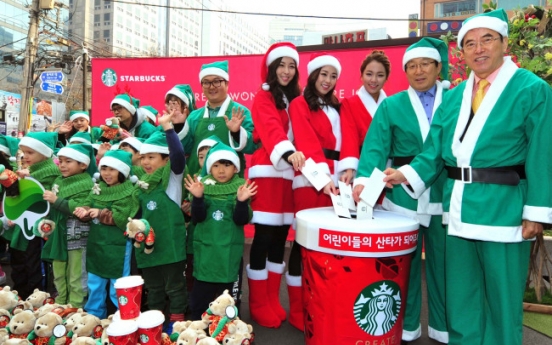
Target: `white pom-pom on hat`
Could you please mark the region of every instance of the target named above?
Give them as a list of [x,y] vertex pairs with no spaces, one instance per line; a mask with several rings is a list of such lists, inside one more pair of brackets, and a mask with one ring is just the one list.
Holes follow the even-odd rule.
[[97,182],[100,178],[100,174],[101,173],[98,172],[94,173],[92,180],[93,182]]
[[446,80],[442,80],[444,81],[441,81],[442,88],[445,89],[450,89],[451,84],[450,81]]
[[264,91],[269,91],[270,89],[270,85],[266,83],[263,83],[261,87]]
[[129,180],[132,182],[130,183],[136,184],[134,183],[138,182],[138,177],[135,175],[133,175],[129,177]]

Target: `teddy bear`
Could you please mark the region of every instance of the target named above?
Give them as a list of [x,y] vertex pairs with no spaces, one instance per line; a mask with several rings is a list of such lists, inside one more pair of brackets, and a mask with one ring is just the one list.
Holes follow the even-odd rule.
[[227,336],[230,335],[241,334],[242,336],[243,334],[245,339],[249,339],[251,343],[252,342],[254,338],[253,327],[249,324],[245,323],[245,322],[238,318],[237,318],[228,324],[228,332]]
[[209,307],[206,312],[202,316],[202,321],[203,321],[209,324],[209,335],[220,342],[228,332],[228,325],[237,315],[237,310],[234,299],[229,293],[227,288],[223,293],[223,294],[217,297],[214,301],[210,303]]
[[155,234],[153,229],[150,225],[148,221],[144,219],[133,219],[129,217],[128,221],[124,235],[133,240],[135,248],[140,248],[141,243],[144,242],[145,247],[144,249],[144,253],[148,254],[152,253],[154,245],[155,239]]
[[11,290],[10,286],[5,286],[4,288],[0,290],[0,310],[6,310],[10,312],[17,306],[19,299],[18,294],[16,290]]
[[72,332],[74,326],[79,323],[80,319],[85,315],[88,313],[83,312],[83,308],[79,308],[76,312],[69,316],[65,318],[64,323],[64,325],[66,329],[66,333]]
[[79,337],[87,337],[100,338],[103,331],[101,324],[101,320],[97,317],[91,314],[86,314],[80,318],[80,320],[76,323],[72,329],[72,334],[71,332],[67,335],[71,336],[73,341]]
[[223,345],[247,345],[252,344],[252,339],[249,338],[248,339],[246,335],[240,333],[237,333],[233,334],[227,334],[224,338],[222,342]]
[[47,303],[54,303],[53,299],[51,298],[49,293],[38,290],[40,289],[35,289],[31,295],[26,299],[26,301],[31,303],[33,310],[35,310]]
[[79,337],[77,338],[70,343],[73,345],[97,345],[97,344],[96,340],[90,337]]
[[19,300],[17,304],[12,311],[12,315],[13,314],[15,313],[15,310],[27,310],[35,312],[34,311],[34,307],[33,309],[32,303],[26,300]]
[[9,341],[9,334],[8,330],[4,327],[2,328],[0,328],[0,344],[3,345],[5,344],[8,339]]
[[[183,331],[187,330],[188,329],[192,329],[198,333],[199,334],[206,334],[205,330],[208,328],[209,324],[202,320],[197,320],[199,321],[184,321],[184,326]],[[174,326],[173,329],[174,331]]]
[[32,345],[30,341],[26,339],[9,339],[2,345]]
[[29,310],[14,309],[14,314],[6,328],[9,334],[9,339],[26,339],[28,335],[32,332],[36,322],[36,318],[33,312]]
[[[180,333],[178,337],[174,343],[176,345],[192,345],[196,344],[196,343],[200,337],[200,334],[194,330],[190,328],[189,328]],[[206,335],[204,331],[202,335],[201,333],[202,338],[207,336]]]
[[0,183],[4,188],[6,192],[6,197],[15,197],[20,195],[19,186],[19,179],[17,174],[11,170],[5,168],[4,164],[0,164]]
[[[0,309],[0,329],[3,328],[7,327],[9,323],[11,318],[11,314],[8,310],[2,309]],[[0,342],[1,345],[3,343],[1,342]]]
[[216,339],[209,337],[205,337],[200,339],[198,340],[200,341],[196,342],[196,345],[220,345],[220,344]]
[[107,142],[116,138],[119,133],[121,129],[119,125],[119,120],[117,117],[113,117],[105,120],[106,124],[100,126],[101,130],[102,130],[101,141],[107,141]]
[[48,303],[41,306],[34,311],[35,316],[38,318],[42,316],[48,312],[56,312],[61,306],[60,304],[54,303],[50,304]]
[[37,319],[33,331],[29,334],[28,339],[35,345],[64,345],[66,342],[66,333],[61,316],[52,312],[50,312]]
[[109,341],[108,336],[106,331],[108,327],[111,323],[113,318],[113,315],[108,315],[110,316],[106,319],[102,319],[101,321],[101,325],[103,330],[100,339],[100,345],[109,345]]

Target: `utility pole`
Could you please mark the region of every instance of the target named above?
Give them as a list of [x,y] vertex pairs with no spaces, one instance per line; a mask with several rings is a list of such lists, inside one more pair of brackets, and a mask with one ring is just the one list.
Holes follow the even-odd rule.
[[34,66],[38,45],[38,30],[40,6],[40,0],[33,0],[29,13],[30,13],[30,23],[27,40],[25,54],[23,70],[23,76],[21,88],[21,105],[20,109],[18,131],[20,132],[26,133],[30,114],[29,104],[30,106],[30,100],[33,96],[34,80]]
[[83,47],[82,64],[82,69],[83,73],[82,77],[83,81],[83,103],[82,110],[86,111],[89,110],[88,103],[89,98],[88,91],[88,56],[86,48]]

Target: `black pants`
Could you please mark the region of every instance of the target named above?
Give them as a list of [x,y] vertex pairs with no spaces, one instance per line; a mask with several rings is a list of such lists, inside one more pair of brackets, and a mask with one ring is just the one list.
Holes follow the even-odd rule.
[[265,269],[266,263],[266,259],[271,262],[281,264],[284,258],[285,245],[290,225],[275,226],[259,224],[255,224],[255,233],[250,252],[250,268],[254,270],[261,270]]
[[302,272],[301,246],[301,245],[294,241],[290,254],[288,266],[288,271],[289,275],[294,276],[301,276]]
[[41,292],[45,290],[44,282],[43,267],[41,259],[42,242],[42,238],[36,237],[28,242],[28,246],[26,250],[22,251],[11,248],[11,269],[12,267],[11,277],[14,284],[12,289],[18,291],[19,295],[22,299],[26,299],[37,287]]

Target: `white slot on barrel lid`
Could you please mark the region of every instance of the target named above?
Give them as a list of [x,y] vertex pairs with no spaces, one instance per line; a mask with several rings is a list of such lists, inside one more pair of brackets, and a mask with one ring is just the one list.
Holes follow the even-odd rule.
[[129,276],[125,277],[119,278],[115,281],[114,286],[117,289],[121,289],[134,287],[145,284],[144,283],[144,279],[140,276]]
[[146,329],[156,327],[164,323],[165,319],[165,318],[164,314],[160,311],[156,310],[152,310],[144,312],[140,315],[137,321],[138,325],[138,327],[142,329]]
[[106,331],[108,336],[122,336],[126,335],[131,334],[137,331],[138,327],[137,322],[133,320],[118,320],[120,321],[115,321],[111,323],[108,327]]

